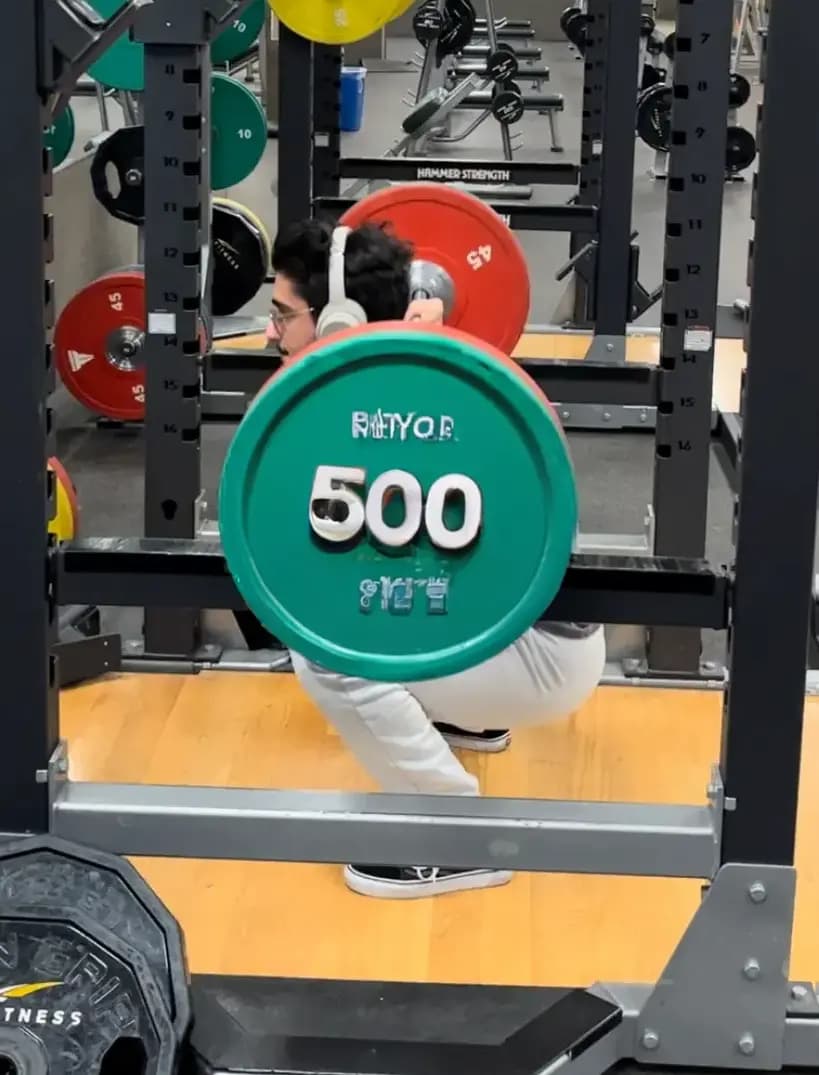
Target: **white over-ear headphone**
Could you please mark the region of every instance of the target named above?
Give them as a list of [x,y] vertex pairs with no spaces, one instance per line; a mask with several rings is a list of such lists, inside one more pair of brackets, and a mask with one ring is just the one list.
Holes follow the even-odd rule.
[[331,243],[328,276],[328,302],[317,318],[316,335],[320,338],[348,328],[366,324],[368,319],[361,305],[346,296],[345,285],[345,253],[347,238],[351,231],[350,227],[339,227],[334,230]]

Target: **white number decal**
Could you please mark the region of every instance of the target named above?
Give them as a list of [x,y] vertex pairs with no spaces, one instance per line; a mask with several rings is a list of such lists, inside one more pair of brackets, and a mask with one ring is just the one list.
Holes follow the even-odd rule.
[[239,129],[237,132],[239,138],[245,140],[249,140],[253,138],[253,133],[251,129]]
[[[438,479],[431,487],[428,494],[425,517],[427,532],[432,543],[441,549],[456,550],[465,548],[474,542],[480,528],[482,519],[482,498],[480,490],[474,480],[464,475],[452,474]],[[445,526],[443,517],[446,500],[451,493],[462,493],[464,500],[464,521],[458,530],[450,530]]]
[[235,20],[233,24],[234,28],[240,33],[245,33],[247,29],[247,25],[243,21],[239,20]]
[[[376,540],[389,547],[396,548],[407,545],[417,536],[423,521],[430,540],[437,547],[453,551],[467,548],[475,541],[482,524],[482,494],[475,480],[460,474],[446,475],[433,482],[424,505],[423,493],[417,478],[405,471],[396,469],[383,473],[372,483],[364,504],[360,495],[349,486],[364,486],[367,472],[362,468],[319,466],[316,471],[308,511],[310,526],[320,538],[336,543],[349,541],[357,536],[365,526]],[[443,521],[447,498],[452,494],[462,494],[464,502],[464,520],[457,530],[448,529]],[[404,496],[404,520],[397,526],[388,526],[382,514],[392,492]]]
[[[381,474],[373,483],[367,497],[365,513],[366,523],[371,534],[380,542],[390,547],[400,547],[411,542],[420,529],[423,513],[423,496],[420,484],[414,476],[405,471],[394,469]],[[404,521],[397,527],[388,526],[383,517],[383,511],[388,501],[390,493],[395,490],[403,493],[405,508]]]
[[[347,486],[352,485],[363,485],[366,479],[365,469],[324,466],[319,466],[316,471],[309,507],[309,519],[311,527],[318,536],[331,542],[343,542],[349,540],[359,533],[365,522],[364,507],[360,497]],[[330,517],[338,511],[338,507],[346,507],[346,516],[341,519]],[[316,508],[324,502],[330,510],[324,510],[322,515],[317,514]]]
[[109,303],[112,309],[118,312],[122,312],[123,308],[123,297],[120,292],[110,293],[108,297]]
[[491,245],[483,245],[471,251],[467,255],[467,261],[474,271],[478,271],[491,262],[492,258],[492,249]]

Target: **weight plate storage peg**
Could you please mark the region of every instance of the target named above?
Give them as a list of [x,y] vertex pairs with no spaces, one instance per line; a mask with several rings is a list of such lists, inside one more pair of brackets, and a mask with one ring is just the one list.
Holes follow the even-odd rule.
[[393,17],[397,0],[312,0],[306,3],[302,0],[269,0],[273,13],[290,29],[302,37],[315,42],[330,45],[342,45],[357,42],[381,30]]
[[267,122],[264,111],[256,95],[241,82],[221,73],[214,73],[212,77],[211,118],[212,130],[211,165],[211,185],[214,190],[222,190],[240,183],[252,173],[261,159],[267,145]]
[[211,44],[211,62],[215,65],[223,65],[230,64],[249,51],[259,37],[264,25],[266,10],[265,0],[253,0],[240,15],[232,19]]
[[[131,40],[130,31],[125,31],[90,67],[88,72],[91,78],[105,86],[121,91],[140,92],[144,90],[144,50],[142,45]],[[126,0],[92,0],[91,6],[104,18],[108,19],[118,12]]]
[[54,335],[56,365],[63,383],[75,398],[92,412],[120,421],[141,420],[144,416],[145,390],[141,353],[145,329],[145,309],[144,274],[140,268],[107,274],[86,286],[69,301],[58,319]]
[[0,1025],[0,1052],[20,1075],[69,1075],[80,1070],[85,1075],[101,1075],[102,1071],[138,1070],[145,1075],[174,1075],[181,1045],[189,1030],[191,1016],[187,968],[181,930],[171,915],[134,869],[125,860],[45,836],[6,845],[0,853],[0,952],[0,988],[4,1017]]
[[44,145],[51,150],[53,167],[58,167],[67,159],[73,147],[75,136],[75,120],[73,110],[69,104],[63,110],[52,125],[44,131]]
[[343,215],[341,223],[354,228],[367,222],[386,226],[398,237],[410,243],[414,249],[413,286],[443,299],[447,324],[465,331],[510,354],[521,337],[529,314],[530,291],[526,260],[518,240],[502,219],[485,203],[471,194],[438,184],[414,183],[387,188],[364,198]]
[[[92,187],[96,198],[109,214],[122,221],[138,225],[143,223],[145,210],[144,173],[144,126],[138,125],[116,129],[97,147],[90,168]],[[117,176],[113,189],[109,172],[112,167]]]
[[236,313],[257,294],[264,283],[271,260],[271,243],[266,231],[260,221],[246,207],[226,199],[214,198],[212,202],[212,221],[211,244],[213,255],[213,273],[211,293],[211,310],[214,317],[229,316]]
[[321,341],[266,385],[249,409],[229,448],[221,480],[219,514],[223,550],[241,595],[264,626],[295,651],[318,664],[351,675],[398,682],[449,676],[489,658],[517,639],[546,611],[562,583],[574,540],[577,517],[575,483],[563,436],[545,398],[511,358],[462,332],[403,323],[384,323],[347,331]]
[[48,526],[48,532],[54,535],[58,542],[72,541],[77,536],[79,529],[79,508],[75,488],[66,470],[57,458],[52,457],[48,461],[48,469],[53,475],[55,485],[54,498],[54,506],[55,514]]

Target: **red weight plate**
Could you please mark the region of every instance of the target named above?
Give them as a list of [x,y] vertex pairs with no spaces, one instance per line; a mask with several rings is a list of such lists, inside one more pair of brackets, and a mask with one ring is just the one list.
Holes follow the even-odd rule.
[[145,328],[144,274],[140,269],[110,273],[94,281],[75,295],[67,305],[58,319],[54,337],[56,362],[62,381],[75,398],[92,411],[116,420],[141,420],[144,416],[144,371],[139,357]]
[[436,263],[448,273],[455,286],[455,302],[446,323],[510,354],[523,332],[529,313],[530,291],[527,265],[521,246],[508,226],[486,203],[463,191],[437,184],[414,183],[385,189],[363,199],[344,214],[340,223],[353,228],[366,223],[387,224],[395,235],[413,244],[416,258]]

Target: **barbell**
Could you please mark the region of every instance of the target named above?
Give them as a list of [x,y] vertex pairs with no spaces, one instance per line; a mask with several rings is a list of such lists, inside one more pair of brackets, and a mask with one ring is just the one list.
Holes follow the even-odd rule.
[[366,197],[341,219],[346,224],[378,223],[413,244],[412,293],[443,298],[449,324],[441,328],[400,322],[368,325],[317,342],[268,383],[249,408],[230,446],[221,479],[219,517],[225,557],[245,602],[267,629],[296,651],[323,666],[363,678],[409,681],[453,674],[490,657],[515,640],[543,614],[558,591],[570,558],[577,522],[575,482],[565,440],[551,404],[507,353],[519,339],[528,310],[528,279],[522,252],[508,227],[488,206],[462,191],[415,183]]

